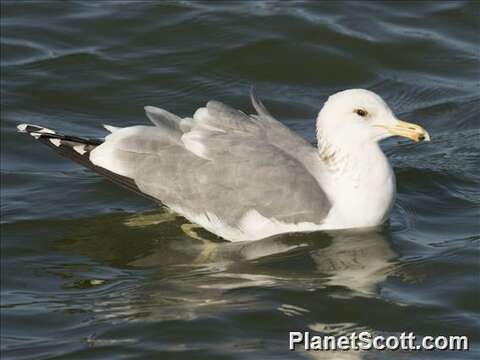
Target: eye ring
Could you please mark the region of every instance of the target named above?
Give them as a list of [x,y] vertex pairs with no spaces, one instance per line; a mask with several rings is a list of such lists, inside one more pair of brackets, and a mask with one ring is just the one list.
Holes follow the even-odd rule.
[[357,109],[353,111],[358,115],[362,117],[366,117],[368,114],[368,112],[366,110],[362,109]]

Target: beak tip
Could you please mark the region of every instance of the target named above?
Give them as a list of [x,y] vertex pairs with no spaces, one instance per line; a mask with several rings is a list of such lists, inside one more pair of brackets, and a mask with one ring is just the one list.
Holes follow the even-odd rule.
[[415,143],[424,142],[430,142],[430,135],[425,129],[420,126],[416,124],[410,123],[401,120],[397,120],[399,124],[390,131],[395,135],[403,136],[412,139]]
[[430,136],[428,132],[424,131],[423,133],[419,135],[418,139],[419,140],[415,142],[417,142],[421,141],[426,142],[430,142]]

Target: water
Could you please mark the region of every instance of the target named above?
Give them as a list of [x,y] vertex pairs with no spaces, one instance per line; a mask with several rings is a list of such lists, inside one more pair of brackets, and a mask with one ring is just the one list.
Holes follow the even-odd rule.
[[[480,22],[478,2],[339,3],[335,2],[133,2],[33,2],[3,1],[1,7],[1,179],[1,288],[1,354],[4,359],[132,359],[251,358],[446,359],[479,359],[480,328],[479,305],[479,138]],[[32,139],[14,132],[17,122],[37,123],[73,134],[105,136],[100,124],[107,123],[118,126],[145,123],[143,105],[156,105],[185,116],[212,98],[251,112],[247,91],[253,83],[273,114],[309,140],[315,141],[314,118],[329,93],[358,86],[379,92],[402,118],[423,124],[431,133],[432,143],[416,145],[396,139],[383,144],[397,173],[398,195],[389,225],[375,232],[287,235],[251,243],[229,244],[201,230],[189,237],[187,221],[164,213],[148,201],[126,191],[64,159]],[[386,336],[412,330],[418,335],[469,335],[471,348],[469,352],[411,352],[317,353],[287,350],[290,329],[340,335],[363,330]]]

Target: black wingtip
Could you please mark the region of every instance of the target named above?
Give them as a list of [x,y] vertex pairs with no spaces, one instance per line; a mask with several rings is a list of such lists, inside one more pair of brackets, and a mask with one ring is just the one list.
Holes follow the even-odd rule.
[[83,138],[75,136],[65,135],[58,133],[53,130],[40,126],[29,124],[20,124],[16,126],[19,133],[29,134],[37,140],[53,149],[61,155],[84,166],[105,177],[111,181],[127,189],[137,193],[158,203],[158,200],[142,192],[132,179],[116,174],[93,164],[90,160],[89,156],[91,151],[104,142],[100,139]]
[[44,134],[56,134],[56,132],[48,128],[36,125],[24,123],[17,125],[17,131],[20,133],[25,133],[29,134],[33,133]]

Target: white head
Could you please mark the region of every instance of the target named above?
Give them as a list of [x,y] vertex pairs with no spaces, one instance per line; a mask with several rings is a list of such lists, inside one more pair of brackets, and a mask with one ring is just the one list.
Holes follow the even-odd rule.
[[397,135],[406,137],[416,142],[421,141],[430,141],[429,133],[420,126],[399,120],[381,97],[370,91],[362,89],[352,89],[339,92],[329,97],[319,114],[317,120],[317,133],[320,141],[328,141],[331,145],[343,147],[350,145],[354,146],[379,143],[379,141],[388,137]]

